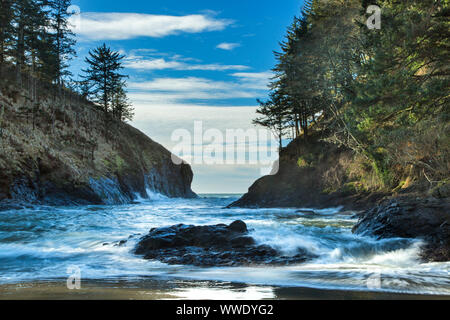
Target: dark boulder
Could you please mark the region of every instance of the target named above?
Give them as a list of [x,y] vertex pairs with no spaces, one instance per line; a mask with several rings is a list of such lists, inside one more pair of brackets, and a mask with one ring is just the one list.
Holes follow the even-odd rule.
[[211,266],[232,266],[265,264],[284,265],[304,262],[314,256],[300,248],[295,256],[284,256],[276,250],[266,245],[257,245],[254,239],[248,235],[247,225],[242,221],[236,221],[229,225],[222,224],[211,226],[190,226],[181,224],[169,227],[152,229],[149,234],[141,238],[135,250],[136,254],[143,255],[145,259],[159,260],[164,263],[182,265]]
[[430,199],[412,198],[398,198],[385,201],[378,206],[370,210],[366,211],[360,216],[360,220],[352,231],[357,234],[372,235],[380,238],[390,238],[394,237],[407,238],[418,238],[423,239],[426,243],[422,251],[422,258],[426,261],[450,261],[450,206],[448,201],[443,201],[431,198]]
[[246,224],[242,221],[239,220],[232,223],[228,226],[228,229],[235,232],[245,233],[249,231],[248,230]]

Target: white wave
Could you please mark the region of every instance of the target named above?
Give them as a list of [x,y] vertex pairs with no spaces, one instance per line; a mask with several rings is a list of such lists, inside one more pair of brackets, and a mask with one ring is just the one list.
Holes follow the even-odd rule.
[[146,203],[150,201],[165,201],[169,199],[168,197],[160,193],[154,191],[149,188],[146,188],[146,197],[142,197],[139,193],[135,193],[134,196],[134,202],[141,203]]
[[[316,254],[324,254],[324,248],[312,237],[308,235],[299,234],[289,228],[284,227],[269,221],[260,221],[253,229],[251,236],[255,239],[258,244],[263,244],[268,245],[278,250],[287,255],[293,255],[297,254],[299,248],[305,249],[309,252]],[[254,222],[250,221],[251,226],[256,225],[256,221]]]
[[[25,209],[19,218],[8,214],[0,217],[0,246],[0,282],[66,277],[66,265],[79,265],[84,279],[106,279],[123,276],[128,278],[154,276],[238,282],[257,284],[308,287],[367,290],[366,281],[374,272],[381,272],[382,290],[404,291],[422,293],[428,292],[450,294],[450,263],[422,263],[417,259],[421,242],[411,240],[395,239],[378,240],[374,238],[352,235],[350,226],[353,220],[333,215],[338,212],[338,208],[316,211],[316,215],[298,218],[297,209],[224,209],[230,199],[211,198],[187,199],[170,199],[148,188],[146,194],[136,195],[137,204],[122,206],[101,206]],[[132,254],[132,249],[138,240],[136,235],[144,235],[151,228],[181,223],[197,225],[229,223],[235,220],[244,220],[259,244],[267,244],[288,255],[295,254],[298,248],[303,248],[320,257],[305,264],[284,267],[238,268],[199,268],[187,266],[169,266],[156,261],[148,261]],[[115,247],[117,241],[127,239],[129,235],[135,235],[123,247]],[[203,296],[203,292],[198,292],[198,296]],[[103,246],[107,241],[111,245]],[[256,293],[256,298],[263,297]]]
[[91,189],[102,199],[104,203],[109,205],[120,204],[124,204],[129,202],[131,200],[125,195],[124,195],[120,189],[119,184],[117,178],[104,178],[96,179],[90,178],[89,182]]
[[162,193],[155,192],[147,188],[146,191],[148,198],[149,199],[153,201],[162,201],[170,199],[166,196],[161,194]]
[[411,246],[407,248],[386,252],[381,253],[374,256],[366,262],[372,264],[385,266],[402,267],[407,267],[418,264],[420,260],[420,254],[421,246],[423,246],[423,242],[417,241]]

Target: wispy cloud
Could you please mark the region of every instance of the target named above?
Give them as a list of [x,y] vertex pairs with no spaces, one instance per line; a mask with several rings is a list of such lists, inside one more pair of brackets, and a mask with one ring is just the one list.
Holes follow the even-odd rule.
[[231,75],[238,78],[239,78],[242,84],[246,86],[247,88],[259,90],[267,90],[269,84],[271,80],[274,75],[272,72],[268,71],[264,72],[253,73],[245,72],[235,73]]
[[227,19],[218,19],[208,14],[197,14],[181,16],[155,15],[149,14],[127,13],[109,13],[87,12],[71,18],[71,24],[75,26],[74,30],[82,40],[123,40],[141,37],[148,37],[159,38],[182,33],[198,33],[202,32],[223,30],[233,22]]
[[177,55],[171,57],[157,56],[151,56],[153,57],[132,54],[126,58],[124,65],[125,67],[137,70],[144,70],[148,71],[153,70],[162,70],[169,69],[176,70],[193,71],[197,70],[212,71],[246,70],[250,68],[248,66],[240,65],[226,65],[215,63],[211,64],[191,63],[191,61],[196,61],[195,59],[187,58]]
[[233,76],[235,79],[231,81],[219,81],[203,78],[196,77],[174,78],[157,78],[150,81],[138,82],[130,82],[128,86],[130,90],[129,95],[133,102],[153,104],[170,102],[171,103],[183,103],[189,101],[202,100],[211,101],[235,99],[254,99],[264,97],[267,92],[268,77],[264,78],[263,75],[269,77],[270,73],[238,73]]
[[241,44],[237,43],[221,43],[216,47],[219,49],[230,51],[236,48],[241,46]]
[[[180,143],[171,139],[173,133],[175,129],[185,129],[193,133],[194,127],[194,121],[202,121],[203,127],[205,131],[212,128],[217,129],[225,134],[227,129],[238,129],[255,128],[250,124],[256,116],[256,106],[246,106],[238,107],[230,106],[219,108],[213,105],[206,105],[202,106],[189,104],[174,104],[164,103],[156,105],[143,104],[135,103],[136,115],[132,124],[169,149],[171,150]],[[222,192],[236,193],[234,192],[246,192],[250,184],[261,176],[260,168],[255,166],[243,165],[229,165],[227,166],[215,165],[208,166],[204,165],[194,165],[195,177],[193,184],[194,191],[201,193]],[[218,179],[221,183],[217,183],[214,179]]]
[[236,73],[232,74],[233,76],[238,77],[245,79],[261,80],[265,80],[269,79],[275,75],[270,71],[266,71],[264,72],[260,72],[248,73],[250,72],[244,73]]
[[216,81],[208,79],[202,78],[190,77],[185,78],[158,78],[151,81],[143,82],[136,82],[130,83],[129,87],[135,89],[146,90],[171,91],[179,91],[188,92],[194,90],[224,90],[229,89],[234,86],[230,83],[222,81]]
[[222,81],[216,81],[208,79],[191,77],[185,78],[158,78],[151,81],[143,82],[130,82],[128,86],[131,91],[129,96],[133,102],[148,103],[164,103],[169,102],[176,103],[180,103],[192,100],[212,100],[232,99],[247,98],[249,99],[257,97],[259,93],[249,89],[237,83]]
[[124,64],[125,67],[137,70],[161,70],[168,69],[179,70],[192,71],[196,70],[215,71],[242,70],[250,69],[248,66],[240,65],[234,65],[212,64],[189,64],[184,62],[173,60],[167,60],[163,58],[152,58],[148,59],[131,59],[127,60]]

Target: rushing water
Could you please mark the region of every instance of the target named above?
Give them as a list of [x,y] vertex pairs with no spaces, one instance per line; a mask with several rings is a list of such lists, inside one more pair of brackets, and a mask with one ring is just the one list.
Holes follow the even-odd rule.
[[[299,209],[223,209],[227,205],[237,199],[235,195],[210,195],[195,199],[168,199],[154,194],[150,200],[143,200],[131,205],[111,206],[57,207],[33,207],[25,210],[0,212],[0,284],[61,279],[67,278],[67,267],[74,266],[80,267],[82,279],[101,280],[126,279],[136,281],[149,278],[199,280],[210,280],[261,285],[371,291],[382,291],[450,295],[450,263],[422,263],[417,259],[421,241],[398,239],[377,240],[352,234],[351,229],[356,221],[350,214],[340,213],[339,209],[316,210],[314,214],[297,212]],[[245,221],[251,230],[251,234],[260,244],[268,244],[288,254],[295,252],[298,247],[303,247],[320,257],[305,264],[282,267],[241,267],[201,268],[189,266],[171,266],[155,261],[147,261],[133,254],[132,250],[141,235],[146,234],[150,228],[178,224],[206,225],[231,222],[238,219]],[[128,239],[130,235],[135,235],[123,246],[114,246],[119,240]]]

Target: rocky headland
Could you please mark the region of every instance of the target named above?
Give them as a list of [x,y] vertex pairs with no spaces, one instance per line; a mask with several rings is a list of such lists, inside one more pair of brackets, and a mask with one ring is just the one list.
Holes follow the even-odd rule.
[[6,85],[1,88],[0,97],[0,202],[4,208],[12,208],[27,204],[71,205],[78,204],[120,204],[132,202],[136,198],[147,198],[154,192],[170,197],[196,197],[190,186],[194,175],[188,164],[174,164],[170,152],[138,130],[128,124],[113,119],[96,106],[67,89],[57,95],[52,87],[39,87],[39,99],[30,100],[31,92]]

